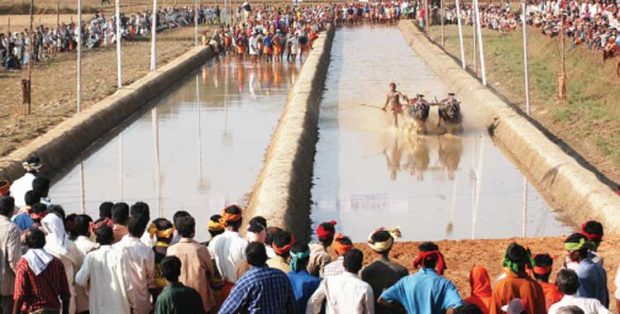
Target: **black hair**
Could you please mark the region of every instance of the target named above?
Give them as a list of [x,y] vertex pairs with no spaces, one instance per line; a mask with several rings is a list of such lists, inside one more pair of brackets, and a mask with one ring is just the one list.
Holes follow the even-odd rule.
[[181,273],[181,269],[182,263],[178,257],[174,256],[167,256],[162,259],[160,266],[163,276],[167,281],[172,282],[178,282],[178,279]]
[[83,214],[81,215],[77,215],[74,220],[73,223],[73,228],[71,232],[74,237],[77,238],[78,236],[82,236],[89,237],[90,235],[90,224],[93,220],[87,215]]
[[[68,234],[72,234],[72,233],[74,226],[74,221],[77,216],[77,214],[73,213],[71,214],[69,214],[64,221],[65,229]],[[73,238],[72,240],[74,240]]]
[[178,233],[181,237],[188,238],[192,238],[195,234],[195,219],[191,216],[187,216],[185,217],[181,217],[177,219],[176,229]]
[[133,236],[137,238],[141,238],[144,233],[147,227],[148,222],[149,222],[147,217],[143,216],[133,216],[128,218],[127,223],[128,232]]
[[26,192],[24,197],[24,201],[27,206],[31,206],[37,203],[40,203],[41,199],[41,194],[39,191],[31,190],[27,192]]
[[584,310],[575,305],[571,305],[569,306],[563,306],[557,309],[557,314],[585,314]]
[[[224,212],[230,214],[237,215],[241,215],[242,213],[242,209],[237,205],[230,205],[224,209]],[[234,230],[238,230],[240,227],[242,223],[242,219],[240,219],[236,221],[229,221],[227,222],[227,226],[232,228]]]
[[150,210],[149,205],[143,202],[136,202],[131,206],[130,211],[130,216],[134,217],[139,216],[146,216],[147,220],[150,220]]
[[278,227],[272,226],[271,227],[267,227],[266,231],[266,235],[265,244],[271,246],[273,243],[275,235],[280,231],[284,230]]
[[32,185],[32,189],[39,192],[42,197],[47,197],[49,192],[50,186],[50,181],[48,178],[42,177],[37,177],[33,180]]
[[576,294],[580,286],[579,278],[575,271],[567,269],[562,269],[558,274],[556,280],[556,284],[559,289],[563,294],[567,295],[571,295]]
[[[586,233],[598,235],[602,238],[604,235],[604,229],[603,225],[599,222],[598,221],[590,220],[585,223],[583,227],[583,231],[588,232]],[[593,241],[598,245],[600,242],[598,239],[597,241]]]
[[454,309],[453,313],[456,314],[482,314],[482,312],[478,306],[474,304],[466,303],[464,303],[464,304]]
[[262,216],[256,216],[252,218],[251,218],[249,222],[249,225],[258,223],[266,228],[267,228],[267,220]]
[[11,216],[11,215],[15,208],[15,201],[13,197],[11,196],[1,196],[0,199],[0,215],[6,216],[7,217]]
[[45,213],[43,212],[47,211],[47,206],[44,204],[39,203],[32,205],[31,209],[31,213],[38,214]]
[[114,204],[111,202],[104,202],[100,204],[99,209],[99,217],[102,218],[112,218],[112,208]]
[[112,210],[112,219],[115,224],[125,225],[126,224],[129,217],[129,208],[128,204],[121,202],[113,205]]
[[[291,233],[287,231],[281,230],[275,234],[273,241],[273,245],[280,248],[285,246],[291,243],[293,237]],[[289,256],[289,252],[287,252],[281,256],[285,257],[285,258]]]
[[357,274],[362,267],[363,263],[363,252],[357,249],[353,248],[345,253],[344,258],[343,265],[346,271],[352,273]]
[[66,216],[64,208],[60,205],[52,205],[48,206],[48,213],[50,214],[54,214],[56,215],[64,221]]
[[[431,242],[422,242],[418,247],[419,251],[424,252],[437,251],[440,249],[439,248],[435,243]],[[437,257],[434,257],[430,256],[423,261],[423,266],[427,268],[435,268],[435,267],[437,263]]]
[[519,266],[519,271],[524,271],[526,266],[531,264],[531,260],[530,260],[528,251],[522,246],[516,243],[511,243],[508,247],[506,251],[506,258],[511,261],[515,263]]
[[245,251],[246,255],[246,259],[251,266],[255,266],[257,267],[264,266],[268,258],[265,247],[263,244],[257,242],[253,242],[248,244]]
[[389,232],[383,230],[373,233],[371,236],[371,240],[374,242],[383,242],[387,241],[392,237]]
[[32,229],[27,232],[26,237],[26,243],[28,248],[33,249],[40,249],[44,247],[46,243],[45,234],[42,230],[35,228]]
[[175,226],[178,224],[178,219],[182,217],[186,217],[191,216],[188,212],[183,210],[179,210],[173,214],[173,222]]
[[[36,155],[30,155],[25,161],[26,163],[31,164],[41,164],[41,162],[40,158]],[[36,174],[38,173],[38,170],[33,169],[26,172]]]
[[[533,261],[534,259],[534,266],[541,267],[551,267],[553,264],[553,260],[551,256],[549,254],[545,253],[546,254],[539,254],[535,256],[534,255]],[[549,280],[550,273],[546,274],[539,274],[533,273],[535,279],[540,280],[544,282],[548,282]]]
[[[574,233],[570,235],[565,239],[564,243],[578,243],[582,241],[582,240],[586,240],[587,242],[587,237],[584,235],[580,233]],[[589,249],[591,249],[585,246],[581,249],[577,251],[582,259],[586,257],[587,257]]]
[[266,227],[264,225],[257,221],[254,221],[250,220],[247,230],[254,233],[258,233],[264,230],[266,231]]
[[112,228],[106,225],[96,228],[95,232],[96,242],[100,244],[101,245],[110,245],[112,244],[114,239],[113,232]]

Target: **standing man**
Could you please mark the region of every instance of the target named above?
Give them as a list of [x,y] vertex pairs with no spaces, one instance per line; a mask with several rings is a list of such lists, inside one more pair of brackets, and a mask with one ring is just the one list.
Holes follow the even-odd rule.
[[312,244],[310,246],[311,253],[308,264],[308,272],[312,275],[318,277],[322,273],[325,266],[331,262],[331,258],[327,251],[328,248],[332,245],[334,238],[336,221],[328,221],[320,224],[317,228],[316,232],[318,243]]
[[443,276],[443,273],[446,268],[444,258],[436,244],[429,242],[424,242],[419,247],[420,252],[413,265],[420,268],[416,273],[408,276],[400,280],[393,286],[383,292],[379,299],[378,303],[388,306],[394,303],[398,302],[410,313],[430,314],[435,313],[443,313],[449,310],[461,306],[463,302],[456,288],[452,282]]
[[266,265],[267,257],[265,246],[259,242],[254,242],[247,245],[246,252],[246,258],[251,267],[238,281],[218,313],[294,313],[295,310],[293,292],[288,278],[285,273],[277,269],[271,268]]
[[343,265],[344,260],[344,256],[346,252],[353,248],[353,244],[350,238],[340,233],[335,236],[332,246],[338,257],[336,260],[330,263],[325,266],[323,271],[321,274],[321,278],[325,278],[331,276],[338,275],[346,271]]
[[308,302],[305,314],[317,314],[321,312],[321,308],[324,300],[326,300],[326,313],[355,313],[360,314],[375,313],[374,308],[375,301],[372,288],[369,284],[359,279],[357,275],[362,267],[363,259],[363,253],[357,249],[350,249],[344,256],[344,267],[346,271],[341,274],[328,277],[323,280]]
[[560,301],[551,306],[548,312],[550,314],[560,313],[559,309],[569,306],[577,306],[586,314],[606,314],[611,313],[596,299],[579,297],[577,294],[580,284],[580,280],[575,272],[571,270],[563,269],[558,274],[556,283],[559,289],[564,295]]
[[[400,228],[391,229],[379,228],[370,235],[367,243],[376,256],[375,260],[361,271],[361,279],[366,282],[372,287],[375,298],[378,299],[382,292],[395,284],[401,279],[409,274],[407,269],[403,266],[390,260],[389,255],[396,238],[400,238]],[[405,313],[403,308],[398,309],[386,307],[380,304],[377,304],[375,299],[375,313]]]
[[120,241],[113,245],[113,249],[122,252],[129,262],[129,278],[131,282],[132,289],[130,291],[130,296],[133,302],[132,310],[134,314],[149,314],[152,308],[151,297],[149,287],[153,285],[155,269],[155,257],[152,248],[146,245],[140,240],[144,233],[148,222],[148,216],[131,216],[127,222],[128,234],[121,239]]
[[405,95],[396,89],[396,83],[393,82],[389,83],[389,87],[388,91],[386,95],[386,101],[382,109],[385,112],[389,104],[393,117],[393,125],[398,129],[398,116],[402,111],[402,106],[400,102],[400,98],[402,97],[406,99]]
[[267,263],[268,266],[274,268],[279,269],[287,274],[289,271],[289,264],[288,260],[290,255],[290,249],[294,243],[294,239],[293,235],[289,232],[282,230],[276,233],[273,240],[272,247],[275,252],[276,256],[268,260]]
[[23,162],[22,165],[26,173],[21,177],[13,182],[10,188],[10,195],[14,197],[15,201],[15,205],[19,208],[25,206],[25,195],[28,191],[32,190],[32,184],[34,180],[37,176],[42,166],[40,160],[37,156],[33,155]]
[[291,259],[290,266],[291,270],[287,275],[291,283],[295,300],[295,305],[296,313],[305,313],[308,301],[319,285],[321,281],[318,277],[312,275],[306,270],[310,255],[310,248],[305,242],[297,241],[290,250]]
[[536,280],[541,286],[543,290],[545,297],[546,309],[549,310],[550,306],[556,303],[562,299],[563,295],[555,284],[550,283],[549,280],[550,275],[553,269],[553,261],[552,257],[548,254],[539,254],[534,256],[533,260],[534,262],[534,266],[532,271],[533,275]]
[[575,233],[566,238],[564,245],[567,252],[568,260],[574,263],[577,263],[576,272],[579,278],[580,286],[577,293],[579,297],[588,298],[597,298],[605,307],[609,307],[609,295],[607,285],[607,275],[605,270],[601,265],[594,262],[590,255],[590,251],[595,249],[595,244],[587,239],[582,233]]
[[185,285],[198,291],[203,303],[204,310],[208,312],[216,306],[216,302],[212,288],[211,289],[214,276],[214,269],[209,251],[206,247],[193,240],[195,233],[195,221],[193,217],[188,216],[177,219],[177,231],[181,237],[178,243],[169,247],[166,253],[169,256],[175,256],[180,260],[183,267],[181,268],[180,281]]
[[113,205],[112,210],[112,215],[113,227],[112,227],[114,238],[114,243],[119,242],[128,232],[127,225],[127,221],[129,217],[129,208],[128,204],[121,202],[122,203],[117,203]]
[[182,262],[175,256],[166,256],[160,264],[163,277],[166,279],[167,285],[157,299],[155,309],[155,314],[175,314],[192,313],[201,314],[205,313],[202,300],[200,294],[194,289],[186,286],[178,280],[181,273]]
[[40,229],[32,229],[26,233],[26,243],[29,249],[16,266],[16,274],[13,313],[58,313],[69,314],[70,294],[64,267],[61,261],[50,254],[43,249],[45,245],[45,234]]
[[15,271],[21,256],[22,248],[20,238],[21,232],[17,225],[11,222],[10,218],[13,214],[15,206],[13,197],[9,196],[2,196],[0,199],[0,273],[1,277],[0,284],[0,305],[1,313],[11,313],[13,309],[13,297],[15,278]]

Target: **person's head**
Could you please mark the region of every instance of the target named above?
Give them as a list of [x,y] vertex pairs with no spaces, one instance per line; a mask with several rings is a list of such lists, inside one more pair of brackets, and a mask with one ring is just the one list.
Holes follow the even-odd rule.
[[448,100],[453,100],[455,96],[455,94],[453,93],[448,93]]
[[176,226],[177,231],[180,236],[184,238],[188,238],[190,239],[194,237],[195,233],[195,219],[191,216],[186,216],[178,219]]
[[57,216],[64,221],[66,217],[65,211],[63,207],[59,205],[52,205],[48,206],[48,214],[53,214]]
[[564,244],[569,259],[574,262],[579,262],[587,257],[589,251],[595,249],[595,244],[587,239],[587,237],[580,233],[573,233],[565,239]]
[[271,226],[266,228],[266,235],[265,244],[269,246],[271,246],[273,243],[275,236],[278,232],[282,231],[283,229],[280,228],[275,226]]
[[25,171],[36,175],[42,166],[41,161],[39,157],[35,155],[30,155],[22,164],[22,165]]
[[127,228],[130,235],[137,238],[141,238],[145,231],[148,223],[148,218],[149,217],[140,215],[138,216],[132,216],[128,218],[127,223]]
[[211,216],[208,222],[208,231],[212,238],[218,235],[223,233],[225,230],[224,226],[221,221],[222,217],[221,215],[217,214]]
[[137,202],[131,206],[130,211],[130,216],[133,217],[142,216],[146,217],[146,221],[150,220],[150,210],[148,204],[147,204],[143,202]]
[[50,181],[48,178],[42,177],[38,177],[33,180],[32,184],[32,188],[34,191],[38,191],[42,197],[47,197],[49,192],[50,186]]
[[92,221],[91,217],[87,215],[83,214],[81,215],[77,215],[74,220],[73,223],[73,228],[71,232],[73,236],[77,238],[79,236],[90,237],[90,225]]
[[175,225],[176,226],[178,222],[178,219],[182,217],[186,217],[191,216],[188,212],[183,210],[179,210],[173,214],[173,222]]
[[5,180],[0,180],[0,197],[4,196],[8,196],[10,193],[10,189],[11,185],[9,181]]
[[263,267],[268,259],[265,247],[263,244],[257,242],[253,242],[248,244],[245,251],[247,260],[249,265],[257,267]]
[[[418,248],[420,252],[420,253],[424,254],[425,253],[439,251],[439,247],[434,243],[430,242],[425,242],[421,244],[420,244]],[[427,268],[435,268],[437,264],[438,260],[438,256],[434,255],[429,255],[421,261],[421,266]]]
[[336,221],[331,221],[327,222],[320,223],[316,230],[317,237],[319,241],[323,246],[327,247],[331,245],[334,239],[335,233],[335,229]]
[[350,273],[357,274],[361,270],[363,263],[363,252],[357,249],[353,248],[344,253],[344,258],[343,265],[346,271]]
[[533,261],[534,261],[533,274],[536,279],[543,282],[549,282],[549,277],[552,271],[553,263],[553,259],[550,255],[545,253],[546,254],[538,254],[534,256]]
[[400,237],[400,231],[398,227],[392,230],[388,230],[381,228],[373,233],[369,236],[367,243],[372,250],[376,253],[387,257],[393,246],[395,239],[396,238]]
[[396,83],[392,82],[390,82],[389,85],[389,90],[391,91],[395,91],[396,89]]
[[559,314],[585,314],[585,313],[582,309],[575,305],[571,305],[569,306],[564,306],[557,309],[556,313]]
[[112,244],[114,239],[113,235],[113,231],[112,228],[106,225],[103,225],[98,228],[94,231],[96,239],[96,242],[100,244],[101,245],[110,245]]
[[170,243],[173,237],[175,229],[174,225],[168,220],[164,218],[158,218],[154,220],[149,228],[149,231],[151,238],[155,237],[158,242]]
[[341,233],[339,233],[335,235],[334,240],[332,244],[332,246],[334,250],[338,256],[343,256],[347,253],[346,252],[353,248],[353,244],[350,238],[346,236]]
[[45,245],[46,243],[45,234],[42,230],[35,228],[29,230],[26,234],[26,244],[29,249],[42,249]]
[[527,249],[520,245],[516,243],[511,243],[508,247],[506,251],[504,259],[502,263],[503,267],[510,269],[513,273],[518,274],[525,274],[526,267],[531,266],[531,261],[530,254]]
[[0,199],[0,215],[2,215],[6,217],[10,217],[13,215],[15,208],[15,202],[13,197],[11,196],[1,196]]
[[590,220],[582,225],[581,232],[588,240],[593,242],[596,245],[597,249],[603,239],[604,233],[603,226],[599,221]]
[[226,228],[234,231],[238,231],[242,223],[242,208],[237,205],[230,205],[223,210],[222,218]]
[[558,274],[556,280],[556,285],[561,292],[566,295],[572,295],[576,294],[580,286],[579,278],[575,271],[568,269],[562,269]]
[[474,266],[471,271],[469,278],[471,290],[471,294],[476,296],[485,297],[489,297],[492,293],[491,280],[487,270],[481,266]]
[[303,241],[296,241],[291,248],[290,253],[291,258],[290,265],[291,270],[294,271],[305,270],[309,262],[310,253],[310,249],[307,243]]
[[265,229],[268,227],[266,218],[265,218],[262,216],[255,216],[249,220],[248,224],[259,224],[265,227]]
[[181,273],[181,268],[182,264],[180,259],[175,256],[165,256],[160,263],[160,267],[162,272],[163,277],[170,283],[174,283],[178,282],[178,279]]
[[468,303],[464,303],[464,304],[454,309],[453,313],[456,314],[483,314],[479,307],[473,304]]
[[112,207],[115,205],[111,202],[104,202],[100,204],[99,209],[99,218],[107,218],[111,219],[112,217]]
[[294,243],[294,236],[290,232],[282,230],[275,235],[272,245],[272,247],[277,255],[286,258],[289,256],[291,247]]
[[114,204],[112,208],[112,219],[115,224],[122,225],[126,225],[127,221],[129,217],[129,205],[123,202],[119,202],[119,203]]
[[256,220],[250,220],[247,230],[246,235],[246,239],[250,242],[254,242],[265,243],[267,235],[266,228],[260,221]]
[[27,206],[31,206],[37,203],[40,203],[41,199],[41,195],[40,192],[33,190],[29,190],[31,191],[26,192],[24,196],[24,201]]
[[44,204],[38,203],[33,205],[32,206],[30,212],[31,219],[35,222],[40,223],[40,220],[46,215],[47,211],[47,206]]

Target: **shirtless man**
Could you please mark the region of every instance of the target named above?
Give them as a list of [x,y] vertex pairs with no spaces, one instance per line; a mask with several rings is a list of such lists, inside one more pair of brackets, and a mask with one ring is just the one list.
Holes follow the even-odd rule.
[[391,112],[392,111],[394,122],[394,126],[398,129],[398,115],[403,112],[402,106],[400,102],[400,97],[402,97],[406,100],[408,97],[396,89],[396,85],[393,81],[389,85],[389,89],[386,96],[386,100],[385,104],[382,108],[383,111],[386,111],[389,103]]

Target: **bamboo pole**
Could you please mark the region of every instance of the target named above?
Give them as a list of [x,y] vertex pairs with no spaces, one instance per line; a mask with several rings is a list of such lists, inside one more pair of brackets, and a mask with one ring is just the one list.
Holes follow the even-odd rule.
[[465,53],[464,49],[463,38],[463,32],[462,28],[461,13],[460,4],[459,0],[455,0],[456,2],[457,22],[459,41],[462,68],[465,69],[466,67]]
[[30,8],[29,12],[30,16],[29,35],[30,41],[28,48],[28,54],[29,54],[27,79],[26,90],[26,114],[29,115],[31,114],[32,98],[32,79],[33,57],[34,33],[33,25],[34,19],[33,13],[34,7],[34,0],[30,0]]
[[[60,0],[57,0],[56,3],[56,26],[58,30],[60,23]],[[79,2],[79,0],[78,0],[78,4]]]
[[159,136],[158,121],[157,106],[151,110],[152,124],[153,131],[155,167],[155,177],[157,200],[157,211],[159,216],[161,217],[162,211],[161,213],[162,208],[161,204],[162,199],[161,190],[161,176],[160,159]]
[[444,47],[445,45],[445,34],[444,21],[445,17],[444,6],[444,0],[440,0],[440,14],[441,22],[440,20],[441,26],[441,46]]
[[116,30],[116,44],[117,66],[117,87],[118,89],[122,88],[122,63],[121,44],[122,38],[121,31],[120,8],[120,0],[115,0],[115,8]]
[[526,112],[529,116],[531,113],[531,108],[529,90],[529,82],[528,59],[528,50],[527,29],[527,25],[526,21],[527,13],[527,4],[522,0],[522,10],[523,14],[522,19],[523,34],[524,64],[524,80],[525,98]]
[[157,65],[156,44],[157,19],[157,0],[153,0],[153,8],[151,26],[151,51],[150,70],[152,71],[156,70]]
[[561,59],[561,71],[558,78],[558,98],[561,100],[565,100],[567,97],[567,83],[566,68],[565,64],[566,62],[565,53],[566,55],[565,46],[565,33],[564,26],[565,22],[564,13],[564,6],[566,2],[562,1],[561,8],[561,16],[560,39],[560,43],[561,49],[560,53]]
[[199,7],[198,0],[194,0],[194,42],[195,46],[198,46],[198,11]]
[[479,4],[478,0],[474,0],[474,7],[476,20],[477,36],[478,41],[479,45],[480,67],[482,83],[485,87],[487,84],[486,73],[484,57],[484,44],[482,39],[481,20],[479,9]]
[[81,109],[81,64],[82,42],[82,23],[81,25],[82,17],[82,5],[81,0],[77,0],[77,18],[78,22],[77,25],[77,70],[76,105],[76,112],[80,113]]

